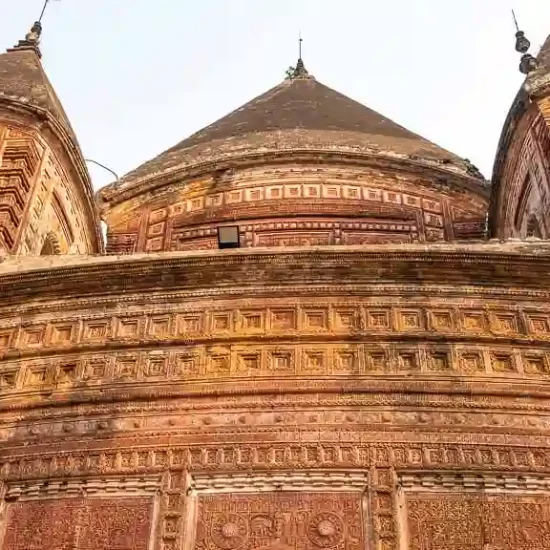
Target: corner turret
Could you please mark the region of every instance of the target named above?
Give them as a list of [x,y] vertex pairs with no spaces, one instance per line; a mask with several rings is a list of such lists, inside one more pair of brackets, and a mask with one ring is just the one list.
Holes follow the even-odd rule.
[[40,40],[42,33],[42,24],[36,21],[23,40],[0,56],[0,255],[30,255],[60,253],[99,253],[103,248],[91,182],[75,134],[59,100],[44,71],[41,61]]
[[516,20],[516,49],[522,56],[519,69],[526,77],[518,93],[506,120],[500,140],[493,172],[492,185],[492,195],[489,216],[489,230],[492,237],[504,239],[534,237],[547,239],[550,235],[550,88],[550,35],[535,58],[529,53],[530,43],[518,26]]

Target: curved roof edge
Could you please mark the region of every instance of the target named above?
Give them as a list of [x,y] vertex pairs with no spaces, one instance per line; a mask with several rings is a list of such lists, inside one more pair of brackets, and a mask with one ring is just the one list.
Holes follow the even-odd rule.
[[502,172],[505,163],[508,150],[519,122],[527,112],[533,98],[543,91],[545,92],[550,89],[550,34],[536,56],[537,69],[527,75],[516,95],[504,123],[498,143],[492,174],[492,194],[489,209],[489,219],[490,229],[494,230],[492,224],[495,219],[498,203]]
[[[463,243],[354,246],[332,246],[281,249],[263,248],[209,251],[148,253],[126,256],[78,256],[23,258],[6,258],[0,262],[0,295],[5,296],[2,306],[34,299],[39,296],[43,299],[66,299],[68,293],[78,299],[101,294],[119,300],[125,293],[178,291],[227,295],[232,293],[231,288],[249,293],[252,288],[268,289],[270,284],[284,292],[285,288],[308,287],[313,289],[329,285],[380,285],[380,281],[390,284],[395,283],[428,286],[432,284],[440,288],[443,280],[451,292],[458,285],[476,287],[499,288],[505,293],[543,292],[550,297],[550,242],[535,240],[529,241]],[[346,279],[342,281],[342,265],[346,265]],[[110,277],[104,276],[107,269]]]
[[393,154],[359,152],[351,150],[331,150],[299,149],[294,148],[287,150],[260,150],[203,162],[167,173],[161,172],[137,184],[118,185],[117,182],[99,189],[95,194],[102,205],[114,206],[128,200],[192,178],[229,169],[300,160],[305,161],[318,162],[321,158],[325,161],[381,167],[398,170],[407,170],[416,172],[429,170],[441,177],[450,178],[453,184],[487,198],[490,193],[490,181],[484,180],[475,167],[460,169],[443,161],[419,158],[415,156],[401,156]]

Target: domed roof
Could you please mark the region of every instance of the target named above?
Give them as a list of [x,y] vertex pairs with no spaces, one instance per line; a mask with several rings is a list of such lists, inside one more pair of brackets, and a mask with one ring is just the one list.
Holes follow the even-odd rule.
[[305,129],[319,131],[355,132],[397,140],[406,139],[416,142],[411,147],[449,156],[448,152],[442,150],[387,118],[310,77],[288,79],[209,126],[199,131],[170,149],[168,153],[189,148],[204,142],[238,137],[244,134],[284,130]]
[[464,171],[464,162],[458,157],[399,125],[373,110],[323,84],[308,74],[300,59],[298,65],[291,77],[212,124],[194,134],[122,178],[118,185],[126,186],[182,168],[210,161],[254,152],[292,150],[331,150],[341,152],[384,154],[394,157],[416,157],[448,164],[459,164]]

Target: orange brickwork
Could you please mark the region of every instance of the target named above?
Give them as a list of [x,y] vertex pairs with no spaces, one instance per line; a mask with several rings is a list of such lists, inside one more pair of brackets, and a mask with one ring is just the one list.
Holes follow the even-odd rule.
[[[98,192],[95,203],[77,140],[40,65],[38,26],[14,49],[0,57],[0,381],[0,550],[544,550],[550,535],[550,244],[545,240],[550,186],[547,75],[547,44],[534,64],[505,125],[490,185],[472,165],[315,80],[300,61],[289,79]],[[218,229],[235,226],[239,237],[236,250],[219,250]],[[108,225],[106,254],[102,254],[99,213]]]

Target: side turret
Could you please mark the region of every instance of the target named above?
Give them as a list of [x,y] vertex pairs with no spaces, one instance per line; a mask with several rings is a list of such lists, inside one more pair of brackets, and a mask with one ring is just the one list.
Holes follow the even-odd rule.
[[0,255],[26,255],[75,253],[90,254],[102,252],[102,244],[98,217],[89,176],[74,132],[57,96],[42,67],[40,50],[41,24],[37,21],[23,40],[0,56]]
[[530,42],[516,24],[516,50],[522,55],[519,68],[526,78],[511,108],[503,129],[497,153],[492,180],[492,194],[489,219],[489,230],[492,237],[501,238],[524,238],[529,237],[548,238],[550,234],[550,35],[536,57],[529,54]]

